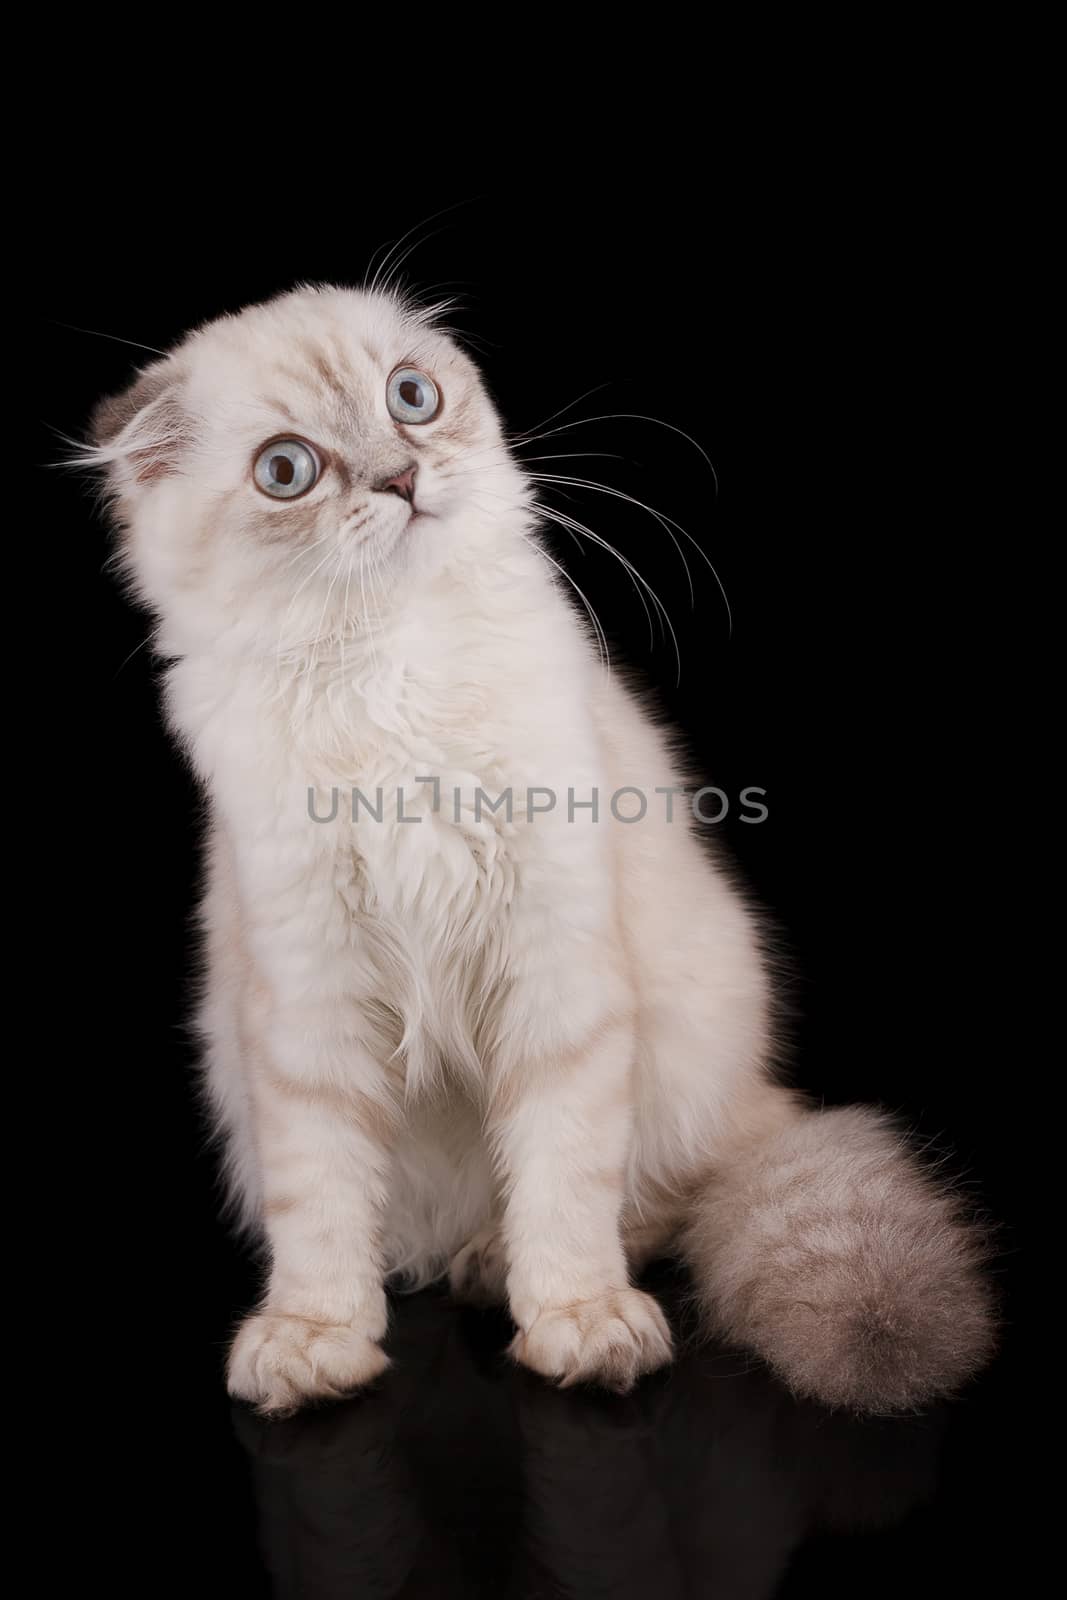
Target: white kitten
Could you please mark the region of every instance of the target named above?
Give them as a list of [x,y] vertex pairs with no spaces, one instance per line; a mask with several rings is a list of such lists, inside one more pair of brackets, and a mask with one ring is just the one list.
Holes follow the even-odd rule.
[[271,1270],[262,1306],[240,1329],[229,1359],[230,1390],[273,1413],[354,1388],[383,1371],[387,1273],[425,1282],[448,1268],[457,1294],[507,1299],[516,1325],[515,1358],[563,1384],[591,1378],[621,1388],[670,1358],[671,1335],[656,1302],[630,1280],[652,1254],[682,1250],[718,1328],[758,1349],[798,1391],[859,1408],[906,1408],[960,1382],[987,1356],[992,1327],[979,1238],[875,1112],[814,1112],[772,1078],[769,980],[752,911],[698,843],[667,741],[636,699],[609,676],[537,536],[531,493],[473,364],[429,314],[385,293],[303,289],[200,329],[96,415],[92,459],[107,468],[128,576],[158,620],[157,648],[168,660],[166,711],[211,799],[202,1026],[209,1089],[241,1218],[265,1237]]

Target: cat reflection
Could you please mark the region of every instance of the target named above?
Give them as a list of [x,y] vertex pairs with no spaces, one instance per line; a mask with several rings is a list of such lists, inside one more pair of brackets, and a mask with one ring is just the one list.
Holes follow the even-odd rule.
[[892,1524],[933,1495],[944,1414],[911,1420],[861,1421],[795,1403],[773,1378],[740,1355],[697,1346],[626,1398],[583,1390],[555,1391],[506,1364],[502,1353],[509,1332],[502,1318],[462,1313],[426,1293],[401,1302],[394,1317],[390,1383],[335,1408],[270,1423],[235,1407],[235,1426],[252,1463],[264,1559],[278,1600],[407,1600],[419,1596],[538,1600],[554,1597],[767,1600],[778,1594],[795,1556],[811,1534],[830,1529],[871,1529]]

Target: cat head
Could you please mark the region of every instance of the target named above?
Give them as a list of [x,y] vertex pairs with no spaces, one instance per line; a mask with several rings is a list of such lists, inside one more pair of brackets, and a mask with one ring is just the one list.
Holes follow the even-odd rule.
[[526,483],[506,447],[499,419],[474,363],[436,320],[441,308],[421,309],[395,294],[332,288],[301,288],[204,326],[140,373],[130,389],[96,407],[86,459],[103,469],[120,536],[119,559],[137,594],[160,617],[162,646],[178,652],[217,639],[269,649],[296,645],[368,606],[382,608],[406,586],[455,562],[490,557],[511,524],[525,526]]

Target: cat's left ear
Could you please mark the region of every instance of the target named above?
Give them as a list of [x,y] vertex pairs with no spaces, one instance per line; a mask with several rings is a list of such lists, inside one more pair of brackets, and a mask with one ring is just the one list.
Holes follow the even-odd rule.
[[119,395],[98,402],[90,420],[90,437],[97,459],[130,484],[144,486],[176,472],[182,451],[191,439],[190,418],[182,402],[182,374],[177,362],[168,358],[141,370],[133,384]]

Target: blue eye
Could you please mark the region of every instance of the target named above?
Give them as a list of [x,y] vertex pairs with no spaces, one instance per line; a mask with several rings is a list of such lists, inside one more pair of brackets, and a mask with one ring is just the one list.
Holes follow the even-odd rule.
[[253,475],[256,486],[265,494],[275,499],[293,499],[307,492],[316,482],[320,474],[320,464],[312,448],[301,440],[282,438],[270,442],[262,448],[254,464]]
[[386,400],[389,411],[396,421],[408,424],[419,424],[429,422],[439,412],[441,399],[439,391],[431,378],[417,369],[404,367],[396,370],[388,380]]

